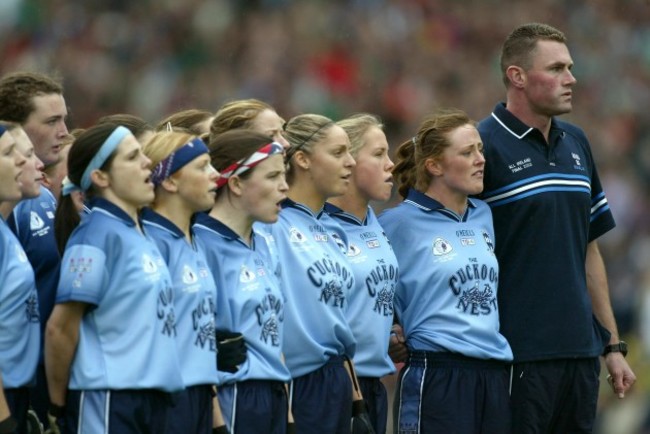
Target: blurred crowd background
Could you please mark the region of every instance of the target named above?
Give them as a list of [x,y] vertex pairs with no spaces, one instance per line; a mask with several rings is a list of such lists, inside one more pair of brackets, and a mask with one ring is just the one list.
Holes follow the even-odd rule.
[[538,0],[534,2],[493,0],[0,0],[0,73],[28,69],[57,75],[63,79],[72,127],[89,127],[101,116],[117,112],[134,113],[153,123],[170,113],[187,107],[215,110],[227,100],[254,97],[272,104],[284,118],[309,111],[338,119],[362,110],[381,115],[393,150],[413,134],[424,115],[438,107],[459,107],[478,120],[488,115],[505,93],[498,65],[500,45],[514,26],[530,21],[548,22],[566,33],[575,65],[574,111],[565,118],[582,126],[590,137],[605,189],[618,226],[600,242],[607,264],[613,304],[622,336],[631,344],[630,358],[639,378],[634,392],[620,402],[602,385],[597,434],[650,433],[650,111],[650,2],[646,0]]

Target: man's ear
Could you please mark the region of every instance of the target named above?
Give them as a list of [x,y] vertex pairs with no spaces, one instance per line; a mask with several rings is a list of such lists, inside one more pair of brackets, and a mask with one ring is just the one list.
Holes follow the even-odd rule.
[[512,65],[508,67],[506,71],[506,75],[508,78],[512,86],[519,88],[521,88],[526,84],[527,76],[525,71],[522,67]]

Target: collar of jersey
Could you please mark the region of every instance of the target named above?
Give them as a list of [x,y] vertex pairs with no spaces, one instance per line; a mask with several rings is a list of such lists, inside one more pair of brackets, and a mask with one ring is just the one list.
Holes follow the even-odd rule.
[[177,238],[184,238],[185,235],[181,229],[177,227],[174,223],[165,217],[150,208],[147,207],[142,210],[141,217],[143,221],[156,225],[166,230],[172,234]]
[[108,200],[100,197],[97,197],[90,200],[89,205],[91,212],[95,210],[102,211],[122,221],[129,226],[135,226],[136,223],[133,220],[126,212],[116,205]]
[[[530,133],[538,130],[525,124],[514,115],[506,109],[505,103],[501,102],[495,106],[492,116],[499,124],[511,134],[520,140]],[[564,131],[558,124],[555,118],[551,118],[551,130],[559,130],[559,134],[564,135]],[[541,138],[541,132],[538,133]]]
[[324,211],[330,215],[335,216],[356,225],[361,226],[367,226],[368,214],[367,212],[366,217],[363,221],[354,215],[345,211],[342,209],[328,202],[326,202],[324,206]]
[[[226,225],[217,219],[211,216],[207,213],[201,213],[196,215],[196,223],[205,227],[215,232],[221,236],[227,239],[234,240],[238,240],[245,244],[239,235]],[[251,246],[255,246],[255,232],[253,229],[251,236]]]
[[[421,192],[411,188],[409,191],[405,200],[411,203],[421,209],[428,212],[447,209],[441,203],[434,199]],[[468,198],[468,208],[475,208],[476,205],[471,198]]]
[[316,214],[307,206],[300,203],[294,201],[288,198],[286,198],[281,204],[281,208],[294,208],[302,211],[312,216],[317,219],[321,217],[324,211],[324,207]]

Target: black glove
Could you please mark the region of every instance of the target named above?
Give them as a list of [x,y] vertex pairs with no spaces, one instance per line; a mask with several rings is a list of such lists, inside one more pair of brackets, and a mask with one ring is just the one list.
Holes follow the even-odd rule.
[[238,371],[238,366],[246,361],[247,355],[247,349],[242,334],[225,330],[216,330],[215,332],[217,345],[217,370],[227,372],[233,373]]
[[13,434],[18,426],[18,425],[15,419],[10,415],[8,417],[1,421],[0,422],[0,434]]
[[352,434],[375,434],[367,409],[366,404],[364,400],[358,400],[353,402],[353,406],[351,426],[351,430]]
[[230,434],[230,432],[227,427],[226,425],[223,425],[212,429],[212,434]]
[[48,427],[45,431],[45,434],[60,434],[65,432],[64,418],[65,414],[65,407],[50,403],[47,414],[48,423]]

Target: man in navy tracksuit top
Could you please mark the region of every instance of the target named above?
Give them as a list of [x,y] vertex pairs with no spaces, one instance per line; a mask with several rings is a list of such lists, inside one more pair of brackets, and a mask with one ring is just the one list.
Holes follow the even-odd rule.
[[483,199],[491,206],[494,220],[496,253],[501,268],[498,298],[502,332],[510,342],[514,355],[514,364],[511,372],[512,430],[517,433],[587,433],[592,431],[598,395],[600,364],[598,356],[603,355],[614,392],[621,398],[636,380],[624,357],[627,351],[626,343],[620,341],[610,303],[605,269],[596,239],[616,226],[595,167],[588,140],[582,130],[554,117],[571,111],[572,88],[576,81],[571,72],[573,64],[564,35],[558,30],[544,24],[526,24],[514,30],[502,46],[501,67],[507,91],[507,102],[498,104],[493,113],[479,124],[486,160]]

